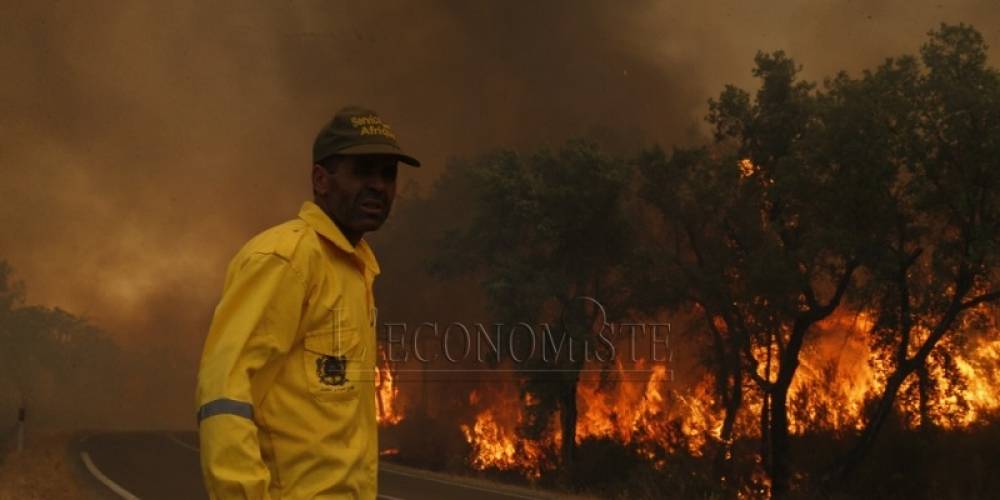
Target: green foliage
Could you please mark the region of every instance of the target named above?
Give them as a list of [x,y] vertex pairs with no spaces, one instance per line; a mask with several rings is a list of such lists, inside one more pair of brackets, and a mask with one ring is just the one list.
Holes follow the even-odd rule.
[[[117,347],[89,322],[58,308],[23,305],[23,284],[13,281],[11,267],[4,261],[0,261],[0,364],[0,406],[13,422],[14,411],[22,402],[26,403],[30,420],[53,425],[70,425],[88,422],[92,425],[99,419],[109,414],[108,410],[121,404],[117,399],[120,395],[119,377],[111,375],[118,364],[119,352]],[[0,428],[7,424],[0,420]]]
[[469,223],[444,238],[442,255],[436,262],[437,269],[445,274],[473,273],[479,275],[498,317],[516,321],[533,321],[541,318],[543,305],[553,298],[568,303],[575,295],[583,295],[622,261],[628,244],[628,225],[620,201],[629,173],[625,163],[602,152],[592,143],[573,141],[556,150],[543,149],[524,155],[511,151],[497,151],[467,163],[453,164],[454,174],[462,180],[452,182],[473,191],[475,201]]
[[661,214],[667,237],[656,244],[650,265],[656,268],[646,296],[660,297],[660,305],[684,306],[693,303],[707,309],[710,314],[728,316],[732,322],[739,320],[766,345],[766,334],[783,331],[802,312],[819,305],[833,295],[828,285],[839,281],[848,265],[871,253],[874,239],[885,229],[884,208],[890,201],[885,195],[891,176],[877,173],[873,167],[885,159],[874,144],[845,149],[841,146],[877,138],[856,117],[864,115],[864,104],[851,97],[859,92],[845,76],[834,81],[827,92],[816,91],[813,84],[795,80],[799,68],[783,53],[757,54],[755,73],[762,85],[752,100],[746,91],[728,86],[718,99],[710,102],[709,121],[715,126],[718,143],[711,149],[675,150],[669,157],[659,149],[648,151],[638,161],[646,183],[641,195]]
[[[866,267],[871,277],[854,301],[875,311],[873,345],[879,358],[893,370],[867,418],[865,431],[846,461],[848,472],[871,449],[881,426],[888,419],[896,401],[919,407],[919,416],[908,416],[923,427],[960,421],[969,408],[960,391],[967,385],[953,358],[964,350],[970,335],[980,335],[987,311],[979,306],[1000,300],[1000,163],[1000,143],[996,131],[1000,123],[1000,73],[986,65],[986,46],[981,35],[968,25],[942,25],[922,47],[920,62],[910,57],[885,63],[877,72],[866,74],[863,83],[900,99],[893,105],[871,104],[890,124],[887,142],[894,145],[887,159],[893,167],[892,205],[886,208],[889,227],[879,245],[884,251]],[[928,364],[937,367],[939,375],[929,375]],[[942,408],[935,401],[953,401]]]
[[24,286],[22,282],[14,281],[12,276],[13,270],[9,264],[4,260],[0,260],[0,317],[10,313],[14,308],[23,304],[24,298]]
[[[474,202],[466,223],[446,236],[434,268],[443,275],[476,275],[481,281],[492,310],[500,322],[510,325],[522,322],[533,326],[551,322],[552,342],[566,345],[558,355],[545,360],[539,353],[544,340],[539,336],[521,335],[511,340],[500,339],[506,345],[535,345],[535,356],[518,367],[526,369],[521,392],[525,401],[530,401],[521,431],[525,437],[536,438],[547,429],[556,410],[560,411],[564,460],[571,460],[576,421],[576,387],[579,370],[584,366],[588,342],[593,346],[608,311],[620,314],[619,305],[624,304],[621,286],[617,286],[631,241],[631,226],[622,204],[631,175],[629,164],[600,150],[596,144],[578,140],[568,142],[556,150],[542,149],[526,154],[500,150],[465,163],[454,163],[445,177],[447,184],[471,191]],[[606,305],[604,310],[579,298],[591,297]]]
[[[1000,281],[997,271],[1000,255],[1000,200],[996,189],[1000,184],[1000,144],[995,133],[1000,122],[1000,79],[995,69],[985,67],[986,48],[980,34],[968,26],[942,26],[923,47],[921,60],[910,57],[891,59],[856,81],[840,76],[831,87],[831,96],[857,111],[845,114],[839,128],[831,130],[835,143],[828,154],[845,156],[843,161],[868,166],[856,182],[857,190],[883,191],[885,202],[871,219],[852,216],[865,226],[883,229],[865,266],[872,279],[852,299],[861,307],[874,306],[878,317],[875,329],[877,345],[898,367],[913,370],[923,360],[906,368],[906,358],[920,347],[909,333],[915,326],[933,332],[939,325],[944,333],[949,309],[960,305],[966,296],[998,289]],[[838,131],[852,128],[859,128],[857,138]]]

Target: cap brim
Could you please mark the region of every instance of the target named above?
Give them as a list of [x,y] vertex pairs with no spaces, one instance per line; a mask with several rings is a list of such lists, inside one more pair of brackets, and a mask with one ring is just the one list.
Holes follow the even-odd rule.
[[341,149],[333,154],[344,155],[364,155],[368,154],[381,155],[389,155],[397,157],[399,161],[418,168],[421,164],[418,160],[404,153],[399,149],[387,144],[362,144]]

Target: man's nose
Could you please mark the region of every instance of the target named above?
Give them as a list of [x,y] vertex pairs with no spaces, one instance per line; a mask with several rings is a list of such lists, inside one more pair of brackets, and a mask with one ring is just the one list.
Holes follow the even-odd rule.
[[377,191],[381,193],[386,191],[388,183],[387,179],[381,175],[376,174],[368,177],[366,184],[367,188]]

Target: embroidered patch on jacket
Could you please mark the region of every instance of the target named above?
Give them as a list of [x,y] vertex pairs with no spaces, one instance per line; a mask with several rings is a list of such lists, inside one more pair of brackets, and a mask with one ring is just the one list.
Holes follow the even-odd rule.
[[346,371],[347,360],[345,356],[331,356],[321,355],[316,361],[317,374],[321,382],[326,385],[335,386],[342,386],[347,382]]

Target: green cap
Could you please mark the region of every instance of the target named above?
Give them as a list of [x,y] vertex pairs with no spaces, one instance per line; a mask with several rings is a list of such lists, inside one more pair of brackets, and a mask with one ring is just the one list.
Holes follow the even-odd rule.
[[356,106],[349,106],[341,109],[327,125],[320,130],[313,144],[313,162],[318,163],[332,155],[357,155],[380,154],[396,156],[401,161],[415,167],[420,166],[420,162],[402,151],[390,126],[379,118],[374,111]]

